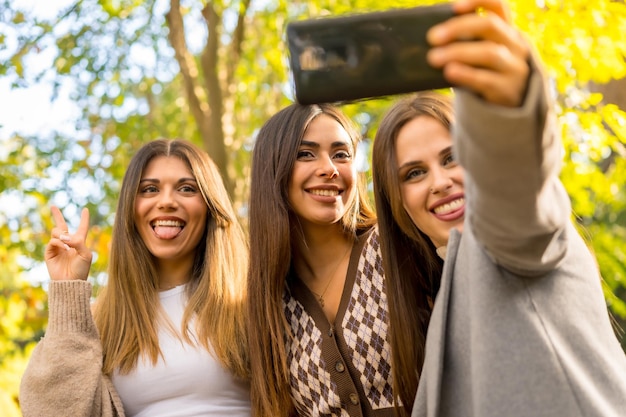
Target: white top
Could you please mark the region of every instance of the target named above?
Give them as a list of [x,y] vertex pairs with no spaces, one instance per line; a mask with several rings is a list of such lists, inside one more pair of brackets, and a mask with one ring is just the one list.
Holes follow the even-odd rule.
[[[159,334],[159,342],[163,357],[153,366],[148,358],[140,359],[136,368],[129,375],[122,375],[115,371],[112,377],[113,383],[122,400],[126,415],[130,417],[166,417],[171,416],[182,417],[205,416],[251,416],[249,384],[236,379],[212,356],[203,348],[189,345],[173,335],[162,325]],[[172,323],[181,324],[186,302],[185,286],[180,286],[160,293],[161,305]]]

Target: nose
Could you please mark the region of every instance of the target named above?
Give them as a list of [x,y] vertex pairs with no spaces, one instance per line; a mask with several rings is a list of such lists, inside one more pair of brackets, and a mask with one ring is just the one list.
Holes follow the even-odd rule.
[[320,177],[326,177],[332,179],[338,176],[338,170],[336,166],[330,157],[321,157],[320,160],[317,173]]
[[448,171],[442,167],[438,168],[430,171],[431,175],[431,185],[429,190],[431,194],[435,194],[447,191],[453,186],[453,181]]
[[157,206],[160,209],[175,209],[178,204],[175,197],[173,189],[167,187],[160,190]]

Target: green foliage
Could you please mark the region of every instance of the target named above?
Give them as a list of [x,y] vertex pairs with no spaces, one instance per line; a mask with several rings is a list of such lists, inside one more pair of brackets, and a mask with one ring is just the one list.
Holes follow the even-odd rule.
[[0,409],[3,409],[3,417],[22,417],[19,406],[18,390],[21,377],[26,367],[31,350],[29,345],[29,349],[14,352],[11,354],[4,355],[0,369],[2,373],[0,380]]
[[46,294],[41,287],[34,287],[22,279],[18,262],[21,253],[19,249],[10,243],[10,231],[6,226],[0,225],[0,263],[3,267],[0,272],[0,406],[5,416],[20,416],[18,398],[18,392],[19,382],[26,366],[31,349],[34,345],[34,340],[38,339],[43,333],[43,329],[46,322],[45,307]]

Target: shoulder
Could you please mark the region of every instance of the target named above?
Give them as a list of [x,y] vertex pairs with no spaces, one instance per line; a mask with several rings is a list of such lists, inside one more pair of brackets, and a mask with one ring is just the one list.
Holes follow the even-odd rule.
[[355,246],[365,247],[370,246],[374,246],[372,245],[378,246],[379,236],[379,232],[378,227],[376,224],[375,226],[371,226],[365,229],[358,231]]
[[355,241],[351,256],[351,264],[359,258],[361,264],[364,258],[374,261],[377,259],[380,263],[382,257],[379,240],[379,231],[377,226],[372,226],[359,232]]
[[355,273],[359,276],[365,276],[370,280],[374,277],[379,277],[381,281],[384,274],[383,269],[382,254],[379,241],[379,236],[378,227],[373,226],[359,236],[352,253],[350,263],[356,267]]

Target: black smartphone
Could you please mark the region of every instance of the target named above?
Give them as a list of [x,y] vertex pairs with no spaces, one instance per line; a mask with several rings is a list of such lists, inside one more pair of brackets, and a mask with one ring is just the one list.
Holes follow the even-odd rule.
[[429,47],[425,36],[429,28],[452,17],[454,13],[450,4],[435,5],[334,17],[318,18],[292,22],[287,25],[287,37],[290,64],[294,80],[296,100],[302,104],[333,102],[345,102],[421,90],[443,88],[451,86],[444,78],[441,70],[431,67],[425,60]]

